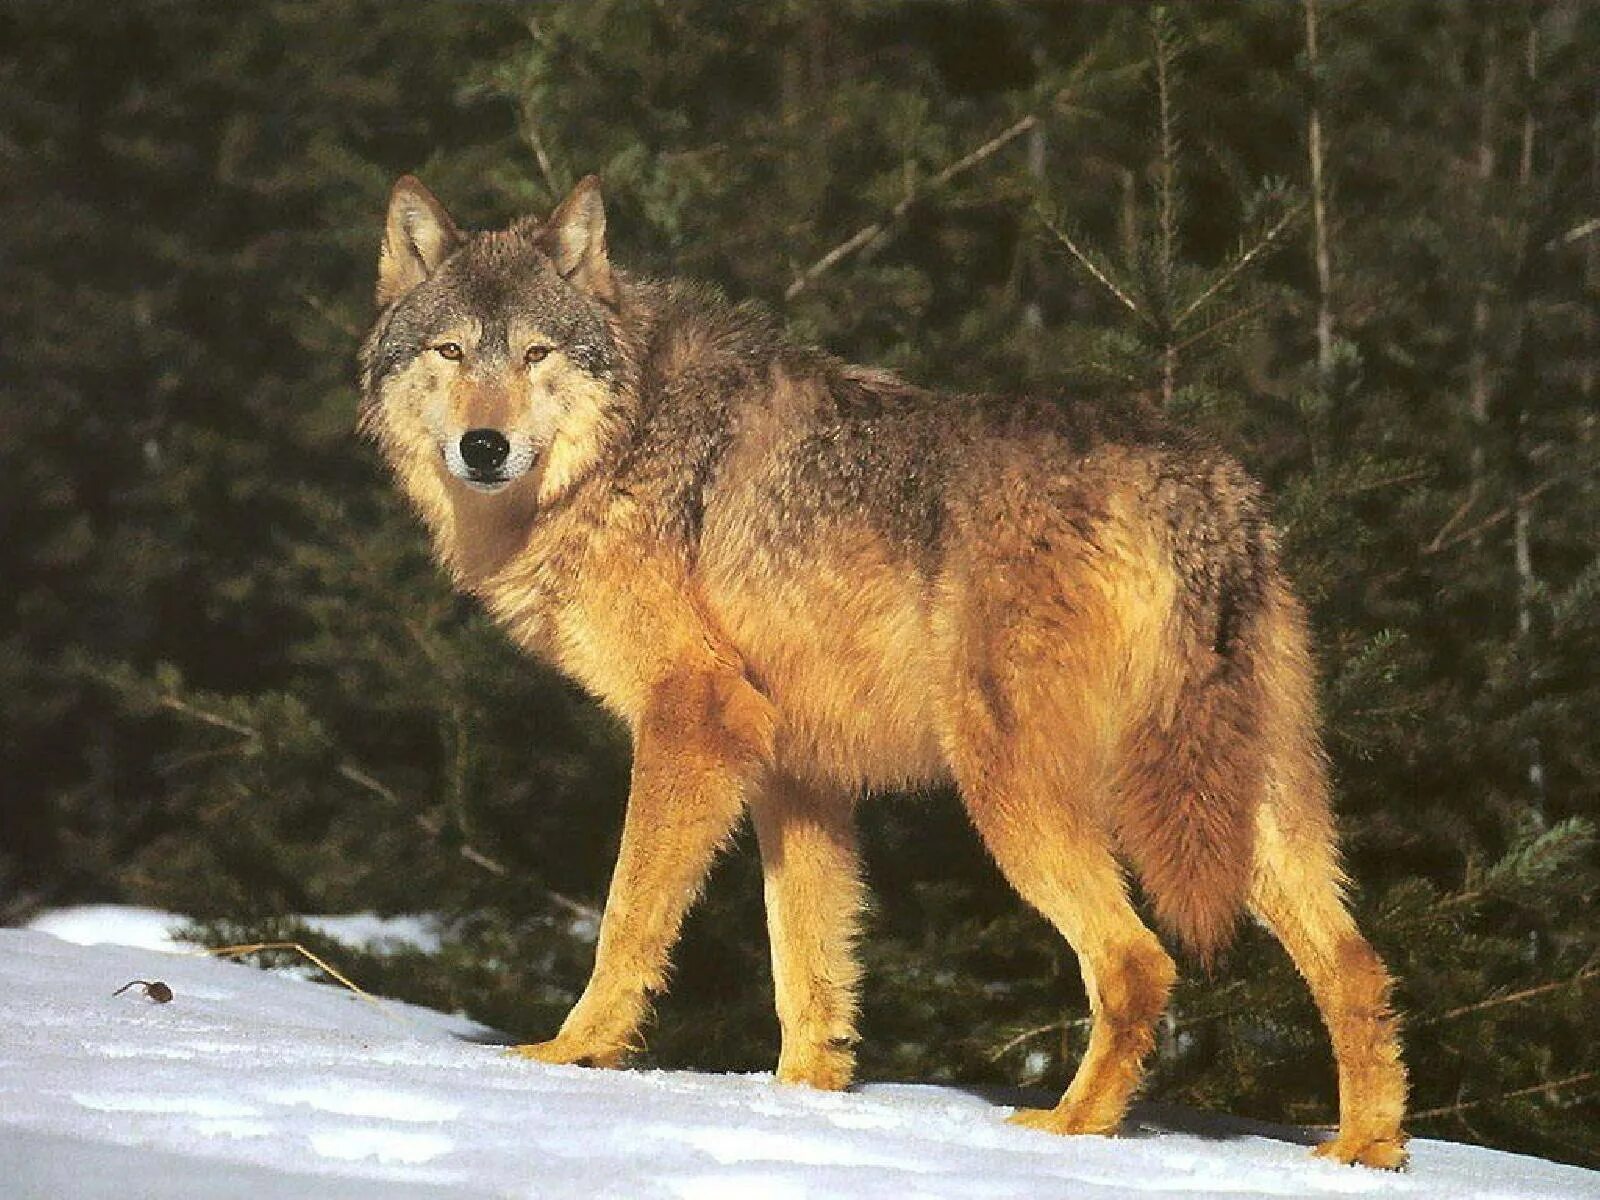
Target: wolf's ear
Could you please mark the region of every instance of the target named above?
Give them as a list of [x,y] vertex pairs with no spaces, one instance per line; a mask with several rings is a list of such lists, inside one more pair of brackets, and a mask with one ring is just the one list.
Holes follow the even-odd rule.
[[384,240],[380,250],[376,296],[379,306],[385,306],[402,297],[428,278],[465,238],[442,205],[424,185],[413,176],[405,175],[396,182],[390,197]]
[[542,242],[556,269],[562,276],[609,305],[615,303],[615,287],[605,244],[606,221],[599,178],[589,174],[579,181],[550,217],[542,232]]

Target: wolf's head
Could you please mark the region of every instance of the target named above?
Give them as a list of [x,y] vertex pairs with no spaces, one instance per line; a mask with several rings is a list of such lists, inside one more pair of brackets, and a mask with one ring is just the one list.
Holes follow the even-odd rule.
[[405,176],[393,187],[379,259],[377,299],[382,311],[362,351],[363,423],[424,509],[461,488],[484,494],[514,489],[541,504],[556,498],[590,469],[602,451],[608,424],[615,419],[620,365],[616,318],[617,288],[605,249],[605,218],[598,179],[583,179],[545,222],[525,217],[504,231],[463,234],[436,198],[416,178]]

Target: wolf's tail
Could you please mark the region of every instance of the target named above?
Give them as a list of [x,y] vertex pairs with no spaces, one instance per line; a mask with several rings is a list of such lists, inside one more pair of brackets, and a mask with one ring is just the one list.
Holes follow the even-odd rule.
[[1130,730],[1121,759],[1118,839],[1151,900],[1158,921],[1192,949],[1208,970],[1216,955],[1230,942],[1248,894],[1252,873],[1257,810],[1266,792],[1268,750],[1264,743],[1269,656],[1283,649],[1267,643],[1276,624],[1263,619],[1275,584],[1274,557],[1266,528],[1253,521],[1241,533],[1242,544],[1211,572],[1179,571],[1189,594],[1173,615],[1165,677],[1172,680]]

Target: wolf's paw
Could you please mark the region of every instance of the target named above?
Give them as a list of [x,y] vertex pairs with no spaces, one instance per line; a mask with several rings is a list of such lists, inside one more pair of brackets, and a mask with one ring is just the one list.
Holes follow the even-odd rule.
[[581,1065],[602,1068],[614,1068],[619,1066],[625,1054],[625,1048],[596,1046],[558,1037],[544,1042],[519,1045],[507,1049],[506,1054],[512,1057],[559,1065]]
[[778,1082],[788,1085],[808,1086],[819,1090],[840,1091],[848,1087],[853,1077],[855,1065],[854,1054],[848,1045],[825,1044],[804,1051],[782,1054],[776,1074]]
[[1408,1156],[1404,1146],[1404,1137],[1340,1136],[1318,1145],[1311,1151],[1315,1156],[1330,1159],[1347,1165],[1356,1164],[1387,1170],[1402,1170],[1407,1166]]
[[1009,1124],[1059,1135],[1077,1135],[1082,1134],[1115,1135],[1121,1122],[1091,1119],[1072,1110],[1059,1108],[1048,1109],[1020,1108],[1006,1119]]

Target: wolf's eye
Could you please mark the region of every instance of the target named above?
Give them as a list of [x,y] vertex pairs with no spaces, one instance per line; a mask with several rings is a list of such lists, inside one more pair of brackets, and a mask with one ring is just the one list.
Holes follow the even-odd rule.
[[432,347],[440,356],[450,361],[459,361],[463,356],[462,346],[454,342],[444,342]]
[[554,349],[549,345],[535,344],[528,347],[525,353],[525,362],[531,365],[543,361]]

